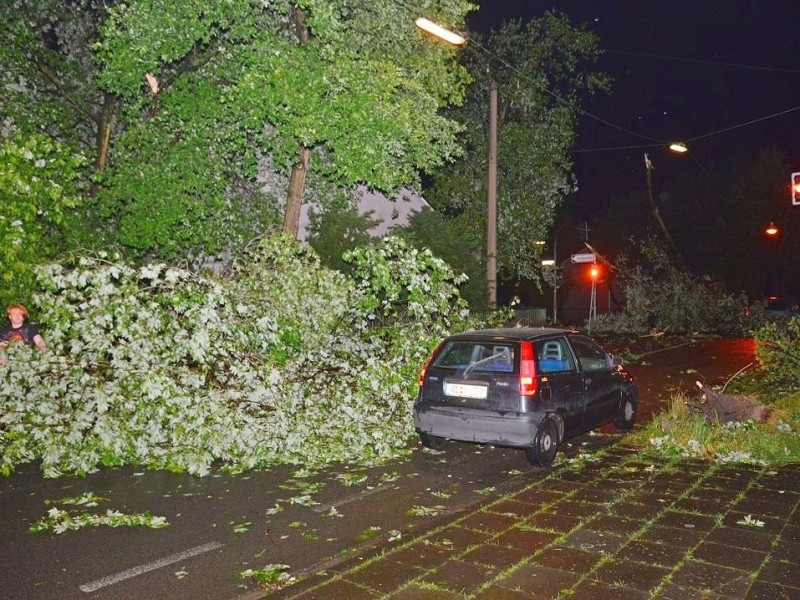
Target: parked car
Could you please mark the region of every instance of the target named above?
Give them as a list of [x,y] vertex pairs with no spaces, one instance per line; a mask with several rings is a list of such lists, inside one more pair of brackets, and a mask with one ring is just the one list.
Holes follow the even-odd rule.
[[800,303],[795,299],[775,296],[771,296],[767,298],[765,313],[775,316],[785,317],[800,316]]
[[611,422],[621,431],[629,431],[634,424],[638,403],[638,391],[631,376],[623,367],[621,358],[610,356],[592,339],[576,331],[547,328],[501,328],[466,332],[447,337],[432,354],[419,376],[419,393],[413,409],[415,427],[424,447],[440,450],[451,440],[485,443],[501,446],[524,448],[529,462],[534,465],[548,467],[552,465],[559,445],[566,439]]

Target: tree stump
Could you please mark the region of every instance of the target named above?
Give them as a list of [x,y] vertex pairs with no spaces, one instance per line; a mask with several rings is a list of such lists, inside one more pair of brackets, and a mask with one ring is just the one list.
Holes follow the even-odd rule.
[[698,381],[695,383],[702,393],[700,400],[687,400],[687,405],[703,414],[707,421],[711,423],[717,420],[722,424],[752,420],[758,423],[765,423],[771,414],[772,409],[759,403],[748,396],[738,395],[718,394]]

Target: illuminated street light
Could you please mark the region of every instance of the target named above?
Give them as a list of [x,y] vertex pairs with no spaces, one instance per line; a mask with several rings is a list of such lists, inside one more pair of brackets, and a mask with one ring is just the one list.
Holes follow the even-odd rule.
[[549,267],[554,266],[555,264],[555,260],[551,259],[547,259],[541,261],[542,266]]
[[769,236],[773,236],[773,237],[777,235],[779,231],[776,225],[772,222],[771,222],[769,226],[765,229],[765,233]]
[[688,152],[688,147],[684,143],[680,142],[674,142],[669,145],[669,149],[674,152],[682,154]]
[[449,30],[425,18],[421,17],[415,20],[415,24],[421,29],[447,42],[457,46],[460,46],[466,44],[466,39],[460,35]]

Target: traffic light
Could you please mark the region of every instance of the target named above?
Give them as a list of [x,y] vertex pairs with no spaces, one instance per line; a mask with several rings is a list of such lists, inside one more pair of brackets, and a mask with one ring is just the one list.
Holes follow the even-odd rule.
[[800,172],[795,172],[791,174],[791,187],[792,205],[800,205]]
[[600,269],[598,265],[594,264],[590,267],[589,273],[591,280],[594,282],[598,281],[598,280],[600,273]]

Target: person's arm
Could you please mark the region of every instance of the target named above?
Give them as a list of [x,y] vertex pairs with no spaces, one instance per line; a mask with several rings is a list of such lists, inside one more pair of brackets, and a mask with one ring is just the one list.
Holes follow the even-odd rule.
[[33,341],[37,348],[43,353],[47,351],[47,346],[44,340],[40,334],[36,334],[33,339]]

